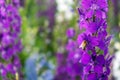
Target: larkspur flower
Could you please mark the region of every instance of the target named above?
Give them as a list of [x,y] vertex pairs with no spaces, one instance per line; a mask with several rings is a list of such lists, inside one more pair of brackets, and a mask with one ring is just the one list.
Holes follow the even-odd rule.
[[73,38],[75,34],[75,30],[73,28],[69,28],[66,32],[67,37],[69,38]]
[[78,45],[79,43],[79,48],[82,49],[81,58],[80,56],[79,63],[81,63],[83,66],[83,75],[81,75],[83,80],[108,80],[108,77],[110,73],[110,64],[112,60],[113,57],[109,55],[108,48],[110,42],[111,36],[108,36],[106,29],[107,28],[107,24],[106,20],[108,8],[107,0],[81,0],[81,5],[80,3],[81,8],[78,8],[78,10],[80,17],[79,23],[80,27],[80,29],[84,28],[85,29],[84,33],[79,34],[77,40]]
[[20,0],[12,0],[12,4],[16,7],[19,8],[20,6]]
[[84,12],[88,12],[85,14],[89,15],[87,14],[91,15],[91,18],[95,13],[95,16],[100,17],[101,17],[105,14],[103,13],[108,11],[108,7],[107,0],[82,0],[81,3],[81,10],[82,8]]
[[93,36],[90,35],[85,33],[81,33],[83,34],[78,35],[77,41],[80,46],[78,47],[81,47],[82,49],[89,48],[87,49],[94,48],[98,43],[98,39]]
[[[73,35],[72,33],[72,37],[68,37],[70,36],[67,34],[66,34],[68,38],[68,43],[67,41],[66,48],[67,54],[59,53],[57,53],[57,65],[56,74],[54,80],[81,80],[81,76],[83,71],[83,67],[81,63],[78,63],[81,57],[82,53],[83,50],[78,48],[77,47],[76,41],[72,40],[73,37],[76,35],[74,33],[74,36]],[[72,28],[70,28],[66,31],[70,31],[69,30],[74,32],[75,33],[75,30],[74,29],[70,30]]]
[[[108,80],[108,78],[110,74],[110,68],[113,57],[109,54],[108,49],[109,43],[110,45],[111,36],[108,36],[108,34],[106,30],[107,28],[107,23],[106,19],[107,17],[108,7],[107,0],[81,0],[80,8],[78,8],[79,16],[80,14],[79,23],[80,29],[85,29],[85,31],[83,33],[79,34],[76,41],[72,40],[72,37],[71,37],[73,33],[71,33],[69,32],[74,30],[68,30],[67,32],[68,42],[66,46],[67,56],[66,60],[63,55],[62,53],[62,58],[61,57],[57,57],[58,59],[62,59],[60,60],[58,62],[58,67],[56,72],[58,72],[55,80]],[[75,77],[80,77],[76,79]],[[60,75],[62,76],[59,76]]]
[[21,23],[21,19],[18,11],[16,7],[12,5],[14,4],[10,3],[7,4],[5,0],[0,0],[0,57],[2,61],[3,61],[5,62],[1,64],[3,65],[0,67],[1,74],[3,78],[3,80],[6,80],[7,78],[7,76],[9,73],[14,75],[19,72],[20,67],[21,65],[20,66],[20,61],[18,57],[17,53],[21,52],[22,48],[20,37],[20,31]]
[[[58,61],[57,60],[58,63],[56,73],[54,80],[81,80],[81,77],[83,68],[82,64],[76,62],[72,62],[74,61],[68,58],[66,58],[66,56],[65,55],[61,53],[57,53],[57,57]],[[68,57],[69,53],[67,56]]]

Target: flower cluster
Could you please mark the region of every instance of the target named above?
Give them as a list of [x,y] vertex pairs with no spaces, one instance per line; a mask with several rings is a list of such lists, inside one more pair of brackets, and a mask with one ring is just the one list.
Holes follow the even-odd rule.
[[106,29],[107,27],[107,22],[106,22],[108,7],[107,0],[81,0],[80,8],[78,8],[79,13],[80,17],[79,22],[80,29],[84,29],[86,30],[82,33],[78,35],[77,42],[79,46],[78,46],[80,50],[80,54],[81,56],[79,60],[79,63],[83,65],[83,74],[81,76],[83,80],[108,80],[108,77],[110,73],[110,64],[112,60],[112,58],[108,52],[108,47],[110,42],[111,36],[108,36]]
[[81,50],[82,49],[77,48],[77,44],[76,41],[72,40],[72,39],[75,35],[75,30],[73,28],[69,28],[66,32],[66,33],[68,40],[68,41],[65,48],[66,48],[67,53],[63,54],[61,53],[57,53],[57,66],[56,75],[54,80],[81,80],[81,76],[83,71],[83,67],[82,64],[78,63],[78,62],[80,59],[80,54],[79,54]]
[[[79,23],[80,29],[84,29],[85,30],[83,33],[79,34],[77,39],[76,41],[72,40],[72,37],[74,37],[75,32],[72,28],[68,29],[66,33],[69,40],[66,46],[67,53],[67,58],[63,58],[65,57],[61,54],[59,54],[57,58],[58,58],[57,77],[57,78],[59,78],[54,80],[59,80],[63,79],[68,80],[108,80],[108,78],[110,74],[110,67],[113,56],[110,56],[109,52],[108,51],[108,47],[110,42],[111,36],[108,36],[108,34],[106,30],[107,26],[106,18],[107,18],[108,7],[107,0],[81,0],[80,8],[78,8],[78,11],[80,16]],[[77,79],[76,77],[77,75]],[[59,76],[60,75],[62,76]]]
[[69,59],[65,57],[67,56],[68,58],[68,55],[65,55],[61,53],[57,53],[57,64],[58,62],[57,66],[56,75],[54,79],[55,80],[81,80],[82,68],[83,68],[81,64],[73,62],[69,60],[67,60]]
[[[18,75],[18,72],[17,74],[19,67],[20,69],[20,63],[17,53],[19,53],[21,51],[22,47],[20,38],[20,34],[21,20],[19,13],[16,7],[13,3],[9,3],[7,4],[6,0],[0,0],[0,61],[1,59],[0,64],[0,74],[2,75],[3,79],[4,80],[6,80],[7,77],[5,76],[8,76],[10,74],[14,74]],[[14,3],[15,0],[13,0]]]

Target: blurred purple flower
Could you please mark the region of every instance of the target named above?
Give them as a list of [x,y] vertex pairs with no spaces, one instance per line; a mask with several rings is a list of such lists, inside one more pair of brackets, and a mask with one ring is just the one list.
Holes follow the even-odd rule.
[[73,28],[69,28],[68,30],[67,28],[66,34],[68,38],[73,38],[75,35],[75,30]]
[[20,38],[20,34],[21,20],[19,13],[16,7],[12,5],[12,3],[7,4],[5,0],[0,0],[0,50],[1,54],[0,52],[0,57],[4,62],[2,63],[2,67],[0,67],[1,73],[3,77],[3,80],[6,80],[7,78],[7,74],[10,73],[15,75],[15,73],[19,73],[20,69],[19,71],[21,65],[17,53],[21,52],[22,48],[22,46]]
[[68,42],[66,46],[67,54],[60,54],[60,56],[57,56],[57,59],[60,59],[56,62],[58,63],[55,80],[76,80],[76,76],[79,76],[79,79],[77,77],[77,80],[104,80],[108,80],[108,76],[110,75],[110,68],[113,57],[113,56],[110,55],[108,51],[108,47],[111,39],[111,36],[108,36],[106,29],[107,27],[107,23],[106,19],[107,17],[108,7],[107,0],[81,0],[80,8],[78,8],[78,10],[80,17],[79,23],[80,27],[80,29],[84,28],[85,30],[83,33],[79,34],[77,39],[78,40],[74,41],[71,39],[73,36],[73,30],[69,29],[68,29],[66,33],[68,38],[69,38]]

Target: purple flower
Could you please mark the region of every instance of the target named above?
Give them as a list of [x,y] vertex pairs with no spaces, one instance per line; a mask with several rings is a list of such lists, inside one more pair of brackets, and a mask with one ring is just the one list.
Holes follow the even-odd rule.
[[94,11],[97,10],[95,11],[99,10],[97,11],[102,10],[103,10],[107,11],[108,9],[108,7],[107,0],[82,0],[81,3],[81,8],[84,8],[84,10],[88,11],[86,10],[92,10]]
[[70,50],[70,52],[75,50],[76,49],[76,45],[75,41],[74,41],[70,39],[69,38],[67,45],[66,44],[66,49],[69,53]]
[[[7,75],[9,72],[12,76],[12,73],[14,76],[16,72],[17,74],[20,68],[20,61],[17,54],[21,52],[22,48],[22,46],[20,36],[20,35],[21,19],[17,8],[16,7],[12,5],[12,3],[7,4],[5,0],[0,0],[0,50],[1,54],[0,52],[0,58],[5,62],[2,62],[2,67],[0,67],[1,75],[2,73],[3,80],[6,80],[7,79]],[[15,1],[17,0],[13,0]]]
[[[73,59],[71,62],[71,59],[65,57],[65,55],[60,53],[57,53],[57,57],[58,61],[57,62],[58,66],[57,64],[56,74],[54,80],[76,80],[76,77],[81,79],[81,76],[79,75],[83,75],[82,74],[83,70],[82,72],[83,68],[82,64],[74,62],[73,63]],[[69,55],[68,53],[67,56]]]
[[85,65],[89,63],[91,59],[91,57],[88,53],[84,52],[81,58],[81,63]]
[[96,74],[94,73],[90,73],[92,74],[87,75],[86,80],[97,80]]
[[7,71],[13,74],[15,74],[15,72],[13,64],[7,64],[6,69]]
[[16,8],[20,7],[20,0],[12,0],[12,4],[16,7],[18,7]]
[[94,68],[94,72],[98,74],[103,73],[103,66],[97,65],[95,65]]
[[96,37],[92,36],[91,35],[86,33],[81,33],[83,34],[78,35],[77,41],[79,45],[79,48],[86,49],[86,48],[89,49],[94,48],[97,44],[98,46],[98,39]]
[[75,30],[73,28],[69,28],[68,30],[67,28],[66,34],[68,38],[73,38],[75,35]]
[[[108,77],[111,71],[110,72],[110,68],[113,57],[109,54],[108,49],[109,43],[110,45],[111,36],[108,36],[108,34],[106,30],[107,28],[107,24],[106,17],[108,9],[108,7],[107,0],[81,0],[80,8],[78,8],[79,16],[80,14],[79,23],[80,29],[83,29],[83,27],[85,31],[83,33],[79,34],[76,41],[74,41],[71,39],[73,35],[74,34],[69,32],[74,31],[68,29],[67,34],[68,38],[70,38],[67,43],[66,48],[68,54],[67,55],[67,59],[60,59],[64,60],[65,64],[61,65],[63,66],[59,65],[58,71],[59,69],[59,75],[61,75],[62,72],[70,75],[70,79],[66,78],[66,76],[60,78],[55,80],[61,80],[65,79],[66,80],[71,80],[69,79],[75,80],[75,76],[79,76],[81,80],[108,80]],[[74,69],[73,67],[74,65]],[[61,68],[62,70],[60,70]],[[78,73],[80,74],[77,74]]]
[[[80,8],[78,8],[78,10],[80,17],[79,23],[80,27],[80,29],[84,28],[86,30],[83,33],[79,34],[77,40],[78,46],[81,50],[82,48],[81,52],[78,52],[81,54],[81,58],[80,56],[79,59],[78,63],[81,63],[83,66],[83,75],[81,75],[83,80],[85,79],[88,80],[107,80],[110,73],[110,64],[112,60],[112,58],[108,52],[108,47],[110,42],[111,36],[109,37],[107,36],[107,32],[106,30],[107,26],[106,17],[108,9],[108,7],[107,0],[81,0]],[[71,53],[75,53],[71,55],[73,56],[77,54],[74,52]],[[108,55],[108,59],[107,57]]]

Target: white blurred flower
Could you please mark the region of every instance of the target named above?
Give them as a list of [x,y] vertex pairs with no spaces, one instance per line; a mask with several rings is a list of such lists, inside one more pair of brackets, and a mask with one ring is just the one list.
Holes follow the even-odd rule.
[[[73,13],[70,6],[74,3],[73,0],[56,0],[56,1],[58,5],[57,9],[59,13],[64,13],[64,17],[63,15],[64,18],[69,20],[70,19],[72,18],[73,14]],[[60,19],[63,19],[61,18],[60,17],[59,15],[58,15],[56,16],[59,16]]]
[[115,80],[120,80],[120,51],[118,51],[117,53],[116,51],[115,58],[113,61],[113,76],[117,79]]
[[115,43],[114,47],[118,50],[120,50],[120,42],[115,42]]

